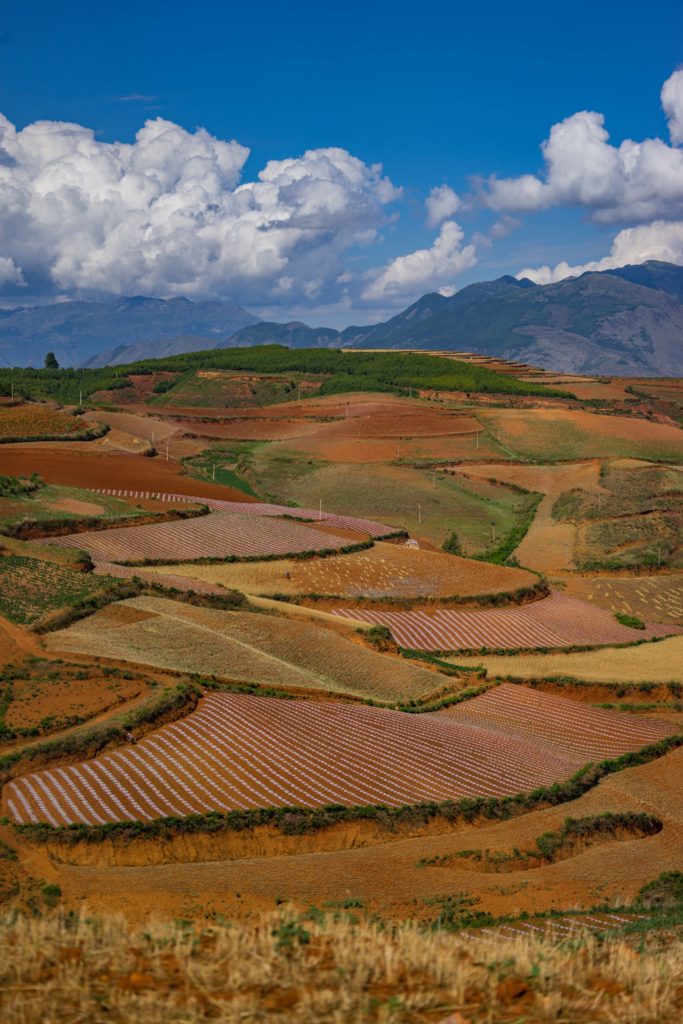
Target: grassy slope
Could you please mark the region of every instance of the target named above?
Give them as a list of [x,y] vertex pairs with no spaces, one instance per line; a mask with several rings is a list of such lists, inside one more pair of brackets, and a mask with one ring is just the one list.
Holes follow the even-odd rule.
[[324,508],[347,514],[373,518],[391,525],[406,528],[410,534],[424,537],[439,547],[454,530],[458,533],[465,554],[486,553],[495,548],[498,540],[515,526],[528,502],[528,496],[516,494],[483,481],[466,481],[409,466],[374,465],[370,468],[360,465],[336,465],[308,459],[302,461],[294,451],[263,445],[253,450],[247,474],[254,488],[280,502],[294,501],[300,506],[316,507],[322,498]]

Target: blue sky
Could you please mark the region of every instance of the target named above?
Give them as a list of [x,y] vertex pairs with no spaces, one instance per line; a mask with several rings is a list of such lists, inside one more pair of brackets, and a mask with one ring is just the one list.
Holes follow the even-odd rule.
[[[238,142],[250,151],[230,189],[255,180],[268,162],[300,158],[306,150],[344,150],[367,167],[379,163],[397,193],[388,200],[371,181],[347,183],[356,212],[346,208],[323,225],[316,212],[316,240],[309,222],[310,254],[300,233],[296,246],[276,240],[272,266],[253,271],[248,281],[222,253],[210,253],[214,270],[210,285],[194,281],[192,297],[211,295],[237,300],[280,319],[293,315],[335,324],[379,318],[434,287],[458,288],[472,281],[567,261],[572,267],[607,258],[619,230],[669,219],[680,197],[666,194],[632,218],[633,190],[613,209],[577,184],[531,204],[514,197],[476,198],[478,180],[544,174],[540,145],[554,125],[583,110],[601,112],[614,148],[625,139],[670,141],[659,92],[683,59],[683,4],[663,0],[647,12],[639,5],[576,2],[569,7],[541,3],[480,5],[434,2],[422,5],[350,0],[342,5],[305,2],[248,4],[155,2],[5,2],[0,7],[0,112],[20,130],[36,120],[75,123],[93,131],[96,143],[132,143],[147,118],[161,118],[191,133],[201,126],[213,139]],[[5,297],[105,293],[107,275],[95,257],[76,269],[67,244],[49,223],[31,251],[11,238],[17,224],[4,219],[0,202],[0,259],[6,258]],[[462,201],[444,220],[456,224],[444,248],[427,258],[432,271],[422,272],[416,263],[392,267],[395,258],[432,248],[441,226],[425,224],[425,202],[432,188],[446,184]],[[170,294],[189,281],[187,268],[175,268],[169,248],[165,272],[140,261],[140,284]],[[73,222],[73,235],[88,233],[91,244],[104,232],[90,201],[87,225]],[[278,177],[278,217],[292,186]],[[39,263],[45,237],[54,246],[52,263]],[[38,188],[34,152],[29,156],[31,189]],[[134,281],[123,276],[114,289],[129,291]],[[471,245],[474,250],[459,261],[452,256]],[[263,197],[254,200],[263,215]]]

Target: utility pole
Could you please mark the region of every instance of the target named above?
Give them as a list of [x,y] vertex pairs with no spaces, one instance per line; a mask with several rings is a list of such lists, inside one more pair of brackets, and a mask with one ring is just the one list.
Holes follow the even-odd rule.
[[215,475],[216,469],[215,462],[212,467],[212,479],[215,483]]
[[422,504],[418,503],[418,522],[420,526],[422,522],[422,520],[421,505]]
[[167,439],[166,444],[166,461],[170,460],[169,459],[169,442]]
[[491,522],[492,532],[492,540],[495,544],[496,540],[496,531],[495,522]]
[[82,389],[79,389],[79,407],[82,407]]
[[321,522],[322,518],[322,499],[320,499],[319,502],[319,519]]
[[298,388],[298,402],[302,401],[301,400],[301,386],[299,383]]

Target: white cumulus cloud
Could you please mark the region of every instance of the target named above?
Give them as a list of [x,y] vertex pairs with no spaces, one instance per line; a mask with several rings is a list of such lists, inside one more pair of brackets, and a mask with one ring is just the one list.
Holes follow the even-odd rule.
[[447,219],[442,225],[439,234],[430,248],[422,249],[393,259],[379,272],[372,279],[363,292],[363,298],[370,300],[400,298],[413,299],[427,291],[441,290],[445,293],[453,293],[452,278],[477,262],[476,248],[471,243],[463,247],[464,233],[460,225]]
[[675,145],[683,143],[683,70],[676,70],[663,85],[661,93],[662,106],[667,117],[668,124],[671,140]]
[[252,181],[240,181],[249,150],[235,141],[222,141],[201,128],[192,132],[161,118],[146,121],[132,143],[102,143],[88,128],[64,122],[36,122],[19,131],[0,114],[0,283],[23,284],[69,294],[85,289],[114,294],[184,295],[260,302],[326,294],[345,270],[340,257],[347,248],[372,242],[386,217],[384,208],[401,195],[377,165],[369,165],[340,148],[313,149],[291,159],[270,161]]
[[460,199],[453,189],[446,185],[432,188],[425,202],[427,214],[427,223],[430,228],[436,228],[445,220],[453,216],[460,207]]
[[[549,138],[541,145],[545,166],[541,175],[527,174],[513,178],[489,178],[482,191],[485,204],[496,210],[517,212],[541,210],[560,205],[584,208],[593,221],[604,223],[643,223],[658,218],[675,219],[683,215],[683,150],[656,138],[641,141],[625,140],[618,146],[611,145],[603,114],[592,111],[581,111],[552,126]],[[664,85],[661,96],[674,144],[683,141],[683,72],[675,72]]]
[[599,260],[577,265],[571,265],[564,260],[554,267],[544,266],[537,268],[526,268],[515,275],[520,279],[526,277],[538,284],[549,284],[590,271],[604,271],[633,264],[638,264],[651,260],[658,260],[683,265],[683,222],[657,221],[647,225],[641,225],[620,231],[614,239],[609,255]]

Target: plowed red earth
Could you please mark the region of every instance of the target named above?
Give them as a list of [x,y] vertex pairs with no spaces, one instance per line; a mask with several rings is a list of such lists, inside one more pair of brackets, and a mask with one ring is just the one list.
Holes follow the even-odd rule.
[[634,642],[683,632],[683,628],[670,625],[650,625],[644,630],[632,629],[617,622],[610,613],[578,599],[555,593],[543,600],[511,609],[460,611],[447,609],[401,612],[372,611],[358,608],[337,610],[336,614],[388,627],[399,646],[421,650],[445,650],[493,648],[513,649],[542,647],[559,648],[580,645],[604,645]]
[[125,498],[153,499],[170,502],[185,501],[194,501],[201,502],[218,511],[229,512],[258,516],[287,516],[308,519],[344,530],[349,530],[375,537],[386,536],[395,531],[391,526],[374,521],[348,516],[339,515],[318,509],[305,509],[260,502],[223,501],[216,499],[206,499],[184,495],[125,489],[107,489],[97,488],[98,492]]
[[[593,709],[548,697],[534,693],[532,728],[524,700],[510,704],[505,731],[443,716],[417,716],[376,708],[221,694],[203,698],[195,711],[182,721],[161,728],[136,745],[76,765],[27,774],[5,786],[2,806],[14,822],[94,823],[273,806],[305,806],[383,804],[392,805],[469,796],[503,796],[566,778],[587,760],[636,749],[675,731],[669,725],[608,712],[593,736]],[[555,749],[544,737],[562,721],[563,747]]]
[[[88,489],[109,488],[126,488],[166,492],[172,491],[181,494],[249,502],[249,497],[234,488],[197,480],[183,475],[179,464],[162,458],[143,458],[136,455],[91,453],[82,451],[63,450],[56,446],[48,448],[36,443],[18,447],[0,446],[0,475],[23,476],[36,472],[48,483],[74,486]],[[64,442],[72,445],[78,442]]]
[[87,550],[95,561],[124,562],[150,560],[183,561],[204,558],[214,558],[280,555],[305,551],[342,548],[349,542],[346,538],[316,530],[307,524],[281,519],[273,520],[254,516],[212,511],[208,515],[189,520],[80,533],[54,538],[51,543]]

